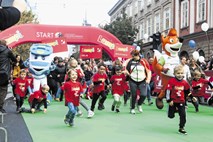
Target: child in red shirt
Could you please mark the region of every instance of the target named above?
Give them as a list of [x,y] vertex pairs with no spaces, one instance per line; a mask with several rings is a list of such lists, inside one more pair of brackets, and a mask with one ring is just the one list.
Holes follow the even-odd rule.
[[100,96],[101,96],[101,100],[100,98],[99,103],[98,110],[102,110],[106,107],[104,107],[104,102],[106,99],[105,87],[105,83],[106,83],[108,88],[109,88],[109,81],[108,77],[106,73],[106,68],[104,64],[102,63],[101,62],[98,66],[98,72],[95,74],[94,75],[92,79],[93,83],[93,91],[92,89],[93,95],[91,107],[91,109],[93,112],[97,101]]
[[[29,86],[29,90],[28,88],[29,91],[28,92],[30,96],[33,92],[33,81],[34,79],[32,73],[31,74],[28,70],[27,74],[26,78],[27,78]],[[27,94],[26,93],[26,95],[27,95]]]
[[174,68],[174,75],[175,77],[170,79],[166,88],[166,99],[169,104],[168,115],[168,117],[172,119],[173,118],[175,117],[175,112],[177,111],[180,117],[179,129],[179,133],[186,134],[188,133],[184,130],[184,129],[186,121],[186,110],[185,106],[186,102],[186,97],[190,96],[193,101],[195,102],[196,100],[196,98],[192,97],[191,93],[190,92],[190,86],[187,81],[184,80],[184,69],[182,65],[179,65]]
[[21,108],[24,102],[25,95],[27,91],[27,89],[29,86],[28,81],[26,77],[27,72],[25,71],[27,70],[23,69],[20,72],[20,77],[17,78],[12,82],[15,87],[15,91],[16,103],[17,108],[16,110],[17,112],[21,112]]
[[28,101],[30,105],[30,111],[31,113],[35,113],[36,110],[40,110],[40,108],[43,104],[44,105],[44,109],[43,112],[46,113],[47,109],[47,95],[49,92],[49,86],[45,84],[42,87],[41,85],[41,89],[37,91],[36,91],[32,94],[30,96],[28,100]]
[[[211,82],[201,77],[202,73],[198,70],[195,70],[194,73],[194,77],[192,81],[192,96],[196,97],[198,101],[203,103],[204,101],[204,95],[206,88],[206,87],[210,86],[211,90],[213,87],[211,83],[209,83]],[[199,104],[198,102],[194,102],[192,101],[193,106],[194,105],[196,113],[197,112],[199,112]]]
[[67,106],[69,110],[68,111],[66,115],[64,120],[65,124],[69,124],[71,126],[75,125],[74,124],[74,118],[77,112],[77,107],[79,106],[80,96],[82,95],[83,91],[81,83],[76,81],[78,77],[77,72],[75,70],[71,70],[67,72],[68,76],[68,77],[70,80],[64,83],[63,89],[65,94],[65,106]]
[[120,101],[121,96],[125,95],[124,94],[126,82],[126,76],[125,76],[123,72],[122,74],[122,68],[118,66],[115,67],[115,73],[117,74],[115,74],[111,77],[110,82],[112,85],[112,92],[114,99],[111,109],[113,111],[114,111],[116,107],[116,111],[117,113],[120,112],[119,108],[121,103],[121,99]]

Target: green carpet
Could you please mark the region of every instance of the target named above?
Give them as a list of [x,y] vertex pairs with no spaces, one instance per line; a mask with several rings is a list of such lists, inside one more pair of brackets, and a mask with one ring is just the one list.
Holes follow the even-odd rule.
[[[83,111],[84,115],[83,117],[76,117],[74,127],[70,127],[64,124],[63,120],[68,108],[64,106],[64,102],[52,102],[48,109],[47,113],[40,112],[33,114],[24,113],[22,114],[27,125],[34,142],[54,142],[52,141],[66,142],[70,141],[75,142],[84,142],[88,141],[97,142],[134,142],[138,141],[161,142],[193,142],[212,141],[213,139],[211,136],[213,128],[213,108],[206,106],[200,106],[200,112],[196,114],[193,107],[190,103],[187,112],[187,122],[185,128],[189,135],[184,135],[178,134],[178,130],[179,118],[178,113],[174,119],[169,119],[167,116],[167,106],[162,110],[158,110],[155,105],[149,106],[145,104],[143,107],[144,112],[140,114],[136,111],[136,115],[129,114],[129,105],[125,106],[121,105],[120,113],[116,113],[111,111],[112,98],[108,96],[108,97],[105,103],[105,110],[100,111],[95,108],[95,115],[92,119],[87,119],[87,114],[85,110],[81,107],[79,108]],[[90,106],[90,100],[85,100],[88,105]]]

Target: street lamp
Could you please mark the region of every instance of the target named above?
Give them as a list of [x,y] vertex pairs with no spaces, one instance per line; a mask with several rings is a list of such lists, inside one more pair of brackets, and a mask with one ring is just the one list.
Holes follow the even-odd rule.
[[205,32],[208,44],[208,56],[209,54],[208,59],[210,59],[210,42],[207,32],[209,28],[209,27],[208,23],[204,22],[205,23],[202,23],[201,27],[202,31],[204,31]]

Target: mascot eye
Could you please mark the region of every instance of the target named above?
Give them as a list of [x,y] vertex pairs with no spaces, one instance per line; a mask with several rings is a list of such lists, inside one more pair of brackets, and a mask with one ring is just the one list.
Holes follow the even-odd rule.
[[42,60],[45,60],[45,57],[42,57]]
[[35,56],[34,59],[37,59],[38,57],[39,56]]
[[174,41],[174,39],[170,39],[170,42],[173,43]]

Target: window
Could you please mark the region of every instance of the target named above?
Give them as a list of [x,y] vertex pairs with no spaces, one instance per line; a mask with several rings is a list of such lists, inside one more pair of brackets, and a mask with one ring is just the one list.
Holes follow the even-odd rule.
[[147,0],[147,6],[148,8],[151,4],[152,3],[151,0]]
[[144,11],[144,0],[141,0],[140,5],[141,12],[143,9]]
[[155,33],[159,31],[160,31],[160,15],[161,14],[157,13],[155,15],[155,22],[154,27],[155,25],[154,29]]
[[171,18],[170,13],[170,8],[166,8],[164,11],[164,30],[166,30],[170,28],[170,25],[171,20],[170,16]]
[[184,1],[182,2],[181,3],[181,28],[187,27],[188,25],[188,21],[189,9],[189,5],[188,1]]
[[134,6],[134,14],[135,16],[138,12],[138,1],[135,1]]
[[129,7],[129,15],[131,18],[133,14],[132,13],[132,2]]
[[147,34],[150,36],[152,33],[151,25],[152,27],[151,23],[152,24],[151,22],[151,18],[149,16],[147,19]]
[[143,39],[144,37],[143,38],[144,34],[144,23],[143,21],[140,25],[140,39]]
[[206,0],[197,0],[197,22],[201,22],[206,20]]

